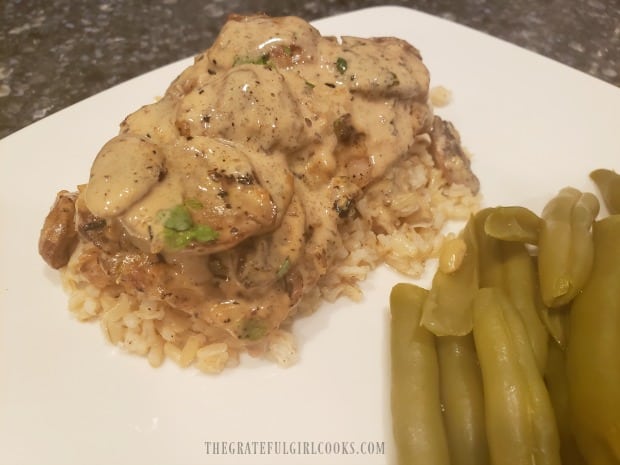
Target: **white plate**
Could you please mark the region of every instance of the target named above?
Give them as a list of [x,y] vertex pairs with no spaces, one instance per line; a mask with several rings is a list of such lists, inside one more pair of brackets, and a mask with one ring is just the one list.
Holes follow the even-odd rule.
[[[81,324],[71,317],[56,273],[48,269],[36,252],[40,227],[57,191],[84,182],[92,161],[100,146],[116,133],[118,124],[129,112],[154,99],[191,60],[187,58],[103,92],[20,131],[0,142],[0,463],[23,464],[262,464],[384,464],[392,462],[388,378],[387,298],[392,285],[403,278],[382,267],[365,284],[366,299],[359,305],[344,299],[333,305],[324,305],[315,316],[298,321],[294,330],[300,341],[301,361],[289,370],[246,358],[241,366],[214,378],[167,363],[153,370],[144,359],[126,354],[106,344],[97,324]],[[453,103],[438,112],[456,124],[466,145],[475,155],[473,166],[481,181],[486,204],[525,204],[538,211],[545,201],[565,184],[592,190],[587,174],[596,167],[620,168],[620,90],[572,69],[477,32],[403,7],[379,7],[325,19],[314,23],[325,34],[370,36],[391,35],[406,39],[420,49],[432,75],[432,85],[444,85],[453,91]],[[249,455],[209,454],[205,444],[220,441],[235,449],[237,441],[246,441],[258,453]],[[343,449],[342,442],[349,442],[341,453],[369,442],[379,454],[320,454],[329,447]],[[290,447],[310,454],[268,454],[268,447],[281,447],[285,440]]]

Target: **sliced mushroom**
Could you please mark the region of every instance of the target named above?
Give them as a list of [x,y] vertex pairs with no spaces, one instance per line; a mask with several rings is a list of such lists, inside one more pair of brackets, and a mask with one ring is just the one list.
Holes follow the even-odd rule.
[[102,218],[111,218],[121,214],[147,194],[165,174],[164,157],[158,146],[151,142],[147,138],[130,135],[119,135],[105,144],[97,156],[92,166],[89,182],[83,194],[84,201],[88,209],[95,215]]
[[120,126],[120,133],[136,135],[145,138],[154,143],[161,145],[167,144],[173,142],[178,136],[178,132],[174,121],[176,108],[178,100],[168,95],[155,103],[143,106],[139,109],[126,117]]
[[204,136],[219,137],[264,151],[281,150],[293,150],[303,145],[308,138],[306,123],[300,116],[301,110],[284,77],[276,70],[260,65],[243,64],[235,67],[219,77],[208,82],[205,86],[192,90],[182,98],[178,107],[176,124],[181,134],[187,137]]
[[77,244],[78,237],[75,226],[75,201],[77,194],[63,190],[57,194],[55,202],[52,207],[45,220],[40,235],[38,247],[40,255],[52,268],[57,269],[66,265]]
[[480,184],[478,179],[472,171],[470,165],[470,159],[464,151],[461,145],[460,135],[454,126],[449,122],[435,116],[433,122],[431,133],[431,143],[430,150],[436,165],[440,168],[447,182],[465,185],[475,194],[479,191]]
[[[341,65],[340,70],[335,71],[353,92],[360,93],[371,97],[384,96],[397,96],[403,98],[425,101],[427,96],[430,77],[428,70],[422,61],[418,50],[408,43],[400,39],[389,37],[372,38],[368,39],[351,37],[342,37],[341,63],[346,63],[346,67]],[[339,60],[335,59],[334,64]]]
[[294,196],[279,227],[270,235],[261,236],[252,242],[248,243],[243,252],[240,253],[237,277],[246,289],[266,287],[287,276],[289,271],[293,269],[302,255],[305,241],[304,236],[306,223],[305,212],[299,198]]
[[264,15],[245,16],[231,15],[207,54],[206,58],[210,67],[216,72],[229,69],[241,60],[255,60],[263,56],[278,58],[281,50],[290,60],[278,62],[278,66],[312,62],[316,59],[317,51],[317,45],[321,37],[319,31],[303,20],[293,16],[275,18]]

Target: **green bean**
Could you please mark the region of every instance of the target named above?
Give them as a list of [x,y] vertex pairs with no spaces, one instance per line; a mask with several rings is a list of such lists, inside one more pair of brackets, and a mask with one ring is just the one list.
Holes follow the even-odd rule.
[[436,336],[455,335],[465,335],[471,331],[472,323],[471,302],[478,288],[478,255],[473,220],[470,219],[459,236],[465,242],[465,252],[459,267],[450,273],[446,273],[440,269],[434,275],[428,298],[424,301],[421,324]]
[[549,394],[543,379],[543,373],[538,368],[527,331],[522,319],[516,310],[508,305],[504,305],[504,316],[518,350],[519,361],[526,377],[529,390],[529,398],[535,435],[534,463],[539,464],[560,464],[560,442],[554,413]]
[[583,193],[575,205],[572,214],[572,237],[571,258],[569,271],[576,288],[572,296],[576,296],[583,287],[591,274],[594,252],[591,228],[600,208],[600,203],[594,194],[590,193]]
[[490,236],[500,240],[522,242],[532,244],[537,244],[541,226],[541,218],[533,212],[525,207],[513,206],[497,207],[487,216],[484,225],[484,231]]
[[502,287],[522,319],[525,326],[535,359],[540,372],[543,373],[545,368],[548,348],[548,332],[541,318],[545,310],[540,296],[536,271],[534,262],[525,245],[518,242],[501,242],[500,247],[502,255],[502,271],[503,283]]
[[488,287],[501,286],[502,282],[502,260],[499,240],[486,234],[485,229],[485,224],[488,217],[494,212],[495,208],[486,208],[478,212],[474,217],[474,225],[475,237],[478,247],[479,288]]
[[555,307],[563,305],[569,302],[580,292],[587,279],[592,267],[593,248],[590,230],[593,222],[599,210],[599,202],[592,193],[583,193],[573,188],[564,188],[552,199],[546,205],[542,213],[542,226],[539,238],[538,250],[539,256],[538,262],[540,286],[543,301],[547,307]]
[[620,174],[608,169],[599,169],[590,173],[591,178],[597,186],[600,192],[604,202],[610,214],[615,214],[620,213]]
[[484,288],[479,291],[474,301],[473,309],[474,317],[473,335],[481,368],[485,398],[485,412],[489,449],[492,463],[496,465],[507,464],[515,465],[522,464],[559,464],[559,439],[550,400],[534,358],[525,328],[518,314],[500,288]]
[[568,304],[564,306],[552,309],[542,306],[541,306],[540,311],[541,318],[549,334],[553,339],[562,349],[566,348],[569,335],[569,311],[570,305]]
[[560,454],[563,465],[587,465],[577,446],[574,435],[570,426],[569,400],[568,385],[565,362],[565,355],[561,346],[554,341],[550,339],[546,370],[545,371],[545,380],[555,415],[560,439]]
[[452,273],[458,270],[461,266],[467,252],[467,244],[462,237],[457,237],[455,238],[447,239],[442,245],[438,261],[438,269],[442,272],[448,274]]
[[572,303],[570,311],[570,332],[566,354],[566,367],[569,386],[569,403],[573,429],[578,446],[588,463],[597,464],[620,464],[620,365],[619,361],[620,345],[620,215],[612,215],[595,223],[593,227],[594,255],[593,271],[583,291]]
[[441,400],[444,408],[443,413],[450,451],[451,465],[484,465],[489,463],[489,458],[484,416],[484,399],[481,375],[472,334],[464,336],[445,336],[436,338],[436,345],[439,359]]
[[479,291],[474,301],[474,320],[473,335],[481,369],[485,399],[485,417],[490,456],[494,465],[510,465],[531,464],[531,460],[534,442],[529,410],[528,391],[525,378],[519,365],[516,346],[512,343],[510,334],[506,326],[495,288],[486,288]]
[[480,287],[498,287],[503,289],[520,313],[525,322],[540,371],[544,371],[548,336],[540,315],[544,307],[538,296],[539,292],[536,271],[526,247],[522,242],[509,242],[490,236],[486,231],[489,220],[501,207],[481,210],[475,217],[475,227],[479,253],[478,261],[479,265],[479,279]]
[[439,392],[439,372],[434,335],[419,324],[423,303],[429,292],[415,285],[402,283],[395,285],[390,294],[391,327],[391,405],[393,428],[398,460],[399,464],[432,464],[441,465],[450,463],[448,445],[441,410]]
[[566,348],[568,336],[568,312],[570,305],[567,304],[562,306],[551,309],[544,305],[540,291],[539,285],[537,259],[536,255],[531,257],[535,273],[535,284],[536,290],[535,294],[536,306],[539,312],[539,316],[551,338],[564,350]]

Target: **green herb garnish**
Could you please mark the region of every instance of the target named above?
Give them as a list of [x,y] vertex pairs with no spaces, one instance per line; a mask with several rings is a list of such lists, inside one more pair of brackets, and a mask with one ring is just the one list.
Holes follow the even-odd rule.
[[280,266],[277,271],[276,276],[279,279],[286,275],[290,268],[291,264],[289,258],[287,257]]
[[206,225],[199,224],[194,226],[190,229],[192,234],[192,238],[199,242],[209,242],[214,240],[218,238],[218,233],[210,227]]
[[344,58],[340,57],[336,59],[336,67],[340,74],[344,74],[348,67],[348,63],[347,62]]
[[184,231],[175,231],[171,229],[165,228],[164,231],[164,236],[166,244],[169,248],[178,249],[186,247],[192,240],[192,236],[190,230]]
[[182,204],[163,211],[158,215],[163,222],[164,229],[163,233],[165,242],[168,247],[174,249],[184,248],[192,242],[197,242],[204,243],[213,241],[217,239],[219,235],[217,231],[206,225],[194,223],[190,212],[188,208],[197,209],[202,208],[202,204],[198,201],[194,199],[189,199]]
[[183,205],[178,205],[173,207],[167,211],[167,215],[165,216],[164,227],[171,230],[179,232],[181,231],[185,231],[191,228],[193,224],[193,221],[189,212],[187,208]]
[[238,65],[249,64],[261,65],[270,67],[273,65],[269,59],[269,54],[264,54],[259,57],[254,57],[254,58],[247,56],[242,57],[238,55],[234,60],[233,67]]

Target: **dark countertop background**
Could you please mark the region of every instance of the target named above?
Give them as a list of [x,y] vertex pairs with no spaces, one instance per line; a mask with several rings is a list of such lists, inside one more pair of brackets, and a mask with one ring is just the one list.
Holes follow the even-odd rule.
[[463,24],[511,42],[583,71],[620,87],[620,0],[397,0],[389,2],[374,0],[307,0],[303,2],[288,0],[159,0],[146,2],[115,0],[0,0],[0,138],[102,90],[158,67],[198,53],[210,45],[229,13],[246,13],[265,12],[272,15],[297,15],[309,20],[366,7],[387,4],[406,6]]

